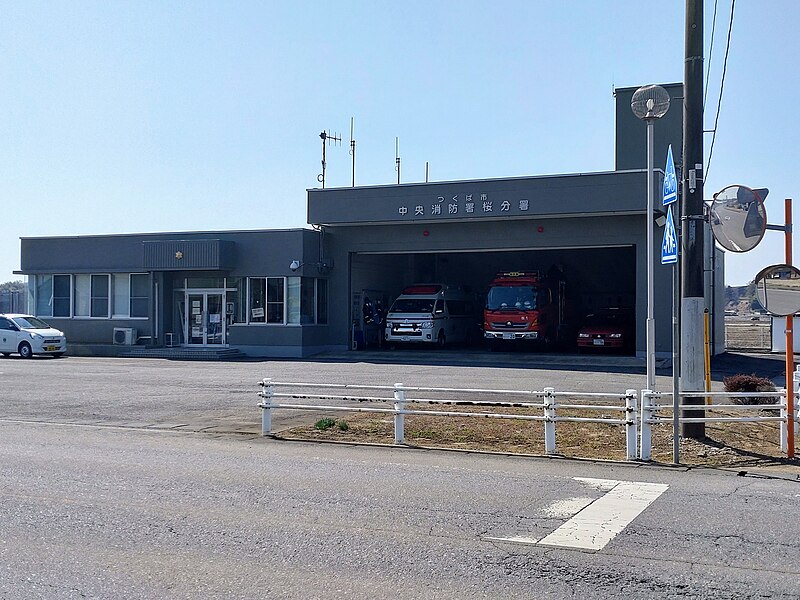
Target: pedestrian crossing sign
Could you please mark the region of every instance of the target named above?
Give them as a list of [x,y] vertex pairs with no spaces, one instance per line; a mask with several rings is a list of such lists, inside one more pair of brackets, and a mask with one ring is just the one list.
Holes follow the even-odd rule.
[[666,206],[677,201],[677,192],[678,190],[676,173],[671,145],[669,145],[668,149],[666,166],[664,176],[662,192],[662,204]]
[[678,251],[677,237],[672,213],[671,206],[667,206],[667,218],[664,230],[662,245],[661,260],[661,264],[673,264],[677,263]]

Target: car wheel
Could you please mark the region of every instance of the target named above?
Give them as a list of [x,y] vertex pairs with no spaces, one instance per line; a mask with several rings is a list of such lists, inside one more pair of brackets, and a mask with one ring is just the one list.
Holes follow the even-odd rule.
[[446,343],[446,337],[444,331],[440,331],[438,336],[437,339],[437,345],[440,349],[441,348],[445,347]]
[[33,355],[31,346],[26,342],[22,342],[18,348],[18,352],[21,358],[27,359],[32,357]]

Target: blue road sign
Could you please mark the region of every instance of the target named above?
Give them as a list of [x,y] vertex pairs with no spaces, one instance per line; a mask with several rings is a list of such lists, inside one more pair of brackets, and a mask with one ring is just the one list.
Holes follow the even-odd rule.
[[677,237],[671,209],[671,205],[667,209],[667,218],[664,230],[662,245],[661,264],[673,264],[677,263],[678,251]]
[[662,198],[664,207],[677,201],[677,180],[673,157],[672,148],[669,144],[667,156],[667,160],[664,177]]

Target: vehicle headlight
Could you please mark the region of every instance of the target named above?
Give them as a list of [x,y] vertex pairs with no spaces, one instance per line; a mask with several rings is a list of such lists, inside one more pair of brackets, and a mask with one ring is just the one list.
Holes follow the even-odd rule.
[[590,334],[581,332],[581,333],[578,334],[579,339],[580,338],[589,338],[590,336]]
[[614,338],[620,338],[622,337],[622,333],[612,333],[607,337]]
[[30,333],[30,338],[34,340],[40,340],[44,339],[44,336],[41,335],[36,333]]
[[435,326],[433,321],[424,321],[420,323],[420,327],[423,329],[431,329]]

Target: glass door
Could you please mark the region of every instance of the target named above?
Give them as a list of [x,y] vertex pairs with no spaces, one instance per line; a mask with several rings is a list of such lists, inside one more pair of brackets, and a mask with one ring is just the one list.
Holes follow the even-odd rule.
[[204,346],[211,345],[225,345],[224,293],[214,292],[194,292],[187,293],[186,314],[186,338],[188,345]]
[[219,293],[205,293],[205,304],[207,321],[206,326],[206,335],[205,344],[210,345],[221,345],[225,343],[225,334],[224,295]]

